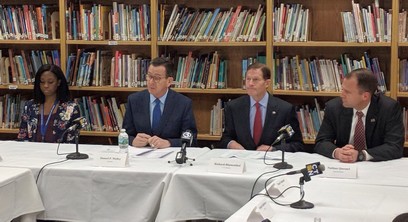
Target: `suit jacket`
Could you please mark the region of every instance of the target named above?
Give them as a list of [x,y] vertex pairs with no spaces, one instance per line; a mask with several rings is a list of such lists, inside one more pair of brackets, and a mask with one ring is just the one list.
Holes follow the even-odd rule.
[[155,135],[163,139],[166,139],[170,141],[172,147],[177,147],[181,146],[181,140],[180,138],[183,132],[187,130],[191,130],[194,136],[193,145],[196,145],[197,135],[197,131],[193,112],[191,99],[174,91],[169,88],[168,92],[160,120],[158,132],[153,132],[151,127],[150,114],[150,95],[147,89],[145,90],[131,94],[128,98],[127,106],[122,128],[125,128],[129,136],[129,144],[131,145],[137,133],[144,133],[152,136]]
[[250,122],[249,118],[250,114],[250,97],[246,95],[226,103],[225,110],[225,128],[220,145],[223,148],[227,147],[228,143],[232,140],[234,140],[242,145],[245,149],[254,150],[260,145],[271,145],[279,135],[278,134],[278,130],[285,125],[290,124],[295,132],[292,138],[286,140],[286,146],[279,145],[273,146],[277,149],[283,149],[290,152],[303,151],[303,143],[296,113],[293,105],[281,99],[269,95],[269,99],[267,104],[265,120],[263,129],[259,144],[255,144],[252,137],[250,127]]
[[[79,108],[77,104],[73,102],[66,102],[64,103],[60,103],[57,107],[56,116],[53,123],[48,124],[53,127],[53,132],[55,140],[54,142],[63,142],[74,143],[74,134],[70,132],[60,141],[62,135],[68,127],[69,128],[73,123],[72,121],[80,116]],[[21,118],[20,126],[19,131],[17,138],[19,140],[28,140],[36,143],[37,134],[40,130],[38,126],[39,122],[40,110],[40,104],[33,101],[35,100],[29,100],[25,104]]]
[[[381,94],[372,96],[370,107],[367,112],[365,127],[365,131],[367,151],[374,159],[374,161],[381,161],[399,158],[403,157],[404,127],[402,117],[402,111],[398,102]],[[325,112],[323,121],[316,139],[315,152],[323,155],[333,159],[332,154],[335,148],[349,144],[349,140],[353,114],[353,109],[343,107],[341,98],[334,98],[326,104]]]

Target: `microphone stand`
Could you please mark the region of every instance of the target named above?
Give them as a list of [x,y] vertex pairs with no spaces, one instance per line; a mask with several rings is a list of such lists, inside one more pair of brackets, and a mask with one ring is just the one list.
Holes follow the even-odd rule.
[[194,158],[188,158],[186,152],[186,148],[185,146],[183,150],[183,148],[178,152],[177,153],[175,159],[176,160],[168,161],[168,163],[176,162],[178,164],[184,164],[188,162],[190,166],[193,166],[192,161],[196,161],[195,160]]
[[286,143],[286,139],[284,138],[283,138],[281,143],[282,147],[281,152],[282,150],[282,162],[277,163],[273,165],[274,168],[279,169],[292,169],[293,167],[293,166],[284,161],[285,147]]
[[79,153],[79,147],[78,149],[79,143],[79,138],[80,130],[78,129],[76,129],[74,133],[75,137],[76,151],[76,152],[69,154],[65,157],[68,159],[76,160],[79,159],[86,159],[90,157],[88,155],[83,153]]
[[297,209],[310,209],[314,207],[314,204],[303,200],[304,195],[305,195],[303,186],[305,181],[307,181],[306,182],[311,180],[310,176],[304,174],[304,176],[303,176],[299,179],[300,191],[301,200],[298,201],[294,203],[290,204],[290,207]]

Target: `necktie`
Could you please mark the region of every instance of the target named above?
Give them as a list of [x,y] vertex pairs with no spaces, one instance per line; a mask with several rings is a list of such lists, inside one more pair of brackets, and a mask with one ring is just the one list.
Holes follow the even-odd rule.
[[161,116],[160,101],[161,100],[157,99],[155,101],[155,105],[153,111],[152,128],[153,131],[156,131],[158,129],[160,121]]
[[253,131],[253,139],[255,144],[258,145],[259,141],[261,137],[262,131],[262,115],[260,105],[258,102],[254,105],[256,106],[256,111],[254,120]]
[[359,151],[364,150],[366,147],[365,132],[365,128],[363,123],[362,118],[364,115],[361,111],[357,111],[356,114],[358,118],[355,128],[354,137],[354,147]]

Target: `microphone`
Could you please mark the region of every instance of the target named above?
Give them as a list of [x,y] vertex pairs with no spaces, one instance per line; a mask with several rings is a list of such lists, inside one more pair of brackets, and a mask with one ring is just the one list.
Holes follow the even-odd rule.
[[279,129],[278,132],[279,135],[276,139],[272,144],[272,146],[278,143],[283,139],[287,139],[292,137],[294,134],[295,133],[293,129],[290,125],[291,124],[287,124]]
[[314,162],[316,163],[311,163],[306,165],[306,167],[300,170],[292,171],[289,172],[285,174],[288,175],[292,175],[301,173],[305,176],[308,177],[320,174],[322,174],[325,169],[325,166],[319,162]]
[[181,164],[185,163],[186,159],[187,161],[186,154],[186,148],[187,146],[191,146],[193,139],[193,135],[191,131],[192,130],[187,130],[183,132],[181,136],[181,141],[182,145],[181,146],[181,150],[177,153],[175,161],[177,162],[175,163]]
[[300,177],[299,182],[300,188],[300,192],[301,200],[291,204],[289,205],[293,208],[300,209],[309,209],[314,207],[314,204],[303,199],[304,195],[304,190],[303,188],[304,182],[307,182],[311,180],[311,176],[317,175],[322,173],[325,169],[325,166],[319,162],[314,162],[316,163],[311,163],[306,165],[306,167],[300,170],[292,171],[285,174],[288,175],[292,175],[302,173],[304,177]]

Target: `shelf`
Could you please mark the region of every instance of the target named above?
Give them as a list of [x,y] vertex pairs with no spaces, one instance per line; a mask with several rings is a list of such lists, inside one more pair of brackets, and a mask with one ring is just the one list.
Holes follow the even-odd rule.
[[[81,136],[98,137],[117,137],[119,133],[120,132],[115,132],[95,131],[83,131],[83,129],[80,133]],[[221,136],[215,136],[207,134],[197,134],[198,140],[218,141],[221,139]],[[18,133],[18,129],[0,129],[0,133],[5,134],[16,134]]]
[[408,42],[400,42],[399,41],[398,46],[403,47],[408,47]]
[[216,46],[235,47],[250,47],[259,46],[263,47],[266,46],[266,42],[218,42],[198,42],[178,41],[158,41],[157,45],[160,46],[187,46],[185,47],[192,46],[211,46],[215,47]]
[[288,47],[338,47],[387,47],[391,47],[391,43],[389,42],[384,42],[364,43],[351,43],[345,42],[325,41],[310,41],[306,42],[273,42],[273,46]]
[[9,134],[17,134],[18,133],[18,129],[1,129],[0,127],[0,133]]
[[[211,89],[191,88],[172,88],[174,91],[182,93],[201,94],[246,94],[246,90],[240,89],[241,88],[235,89]],[[86,87],[70,86],[70,90],[75,91],[105,91],[112,92],[135,92],[145,90],[143,89],[147,89],[143,87],[113,87],[109,86],[93,87]]]
[[17,44],[26,45],[33,44],[31,45],[46,44],[51,44],[60,45],[61,42],[60,39],[57,39],[53,40],[0,40],[0,44]]
[[151,45],[151,41],[119,41],[109,40],[97,41],[79,40],[68,40],[65,42],[69,45],[107,45],[111,46],[120,45],[136,45],[134,46],[140,45],[145,46],[149,46]]
[[313,139],[303,139],[304,144],[314,145],[315,144],[315,140]]
[[324,96],[329,97],[335,97],[340,96],[341,93],[339,92],[320,92],[308,91],[290,90],[273,90],[273,95],[281,95],[300,96],[316,96],[320,97]]
[[9,84],[5,85],[0,85],[0,90],[31,90],[35,87],[33,85],[29,85],[15,84]]
[[408,92],[398,92],[397,95],[397,97],[403,97],[407,98],[408,96]]

